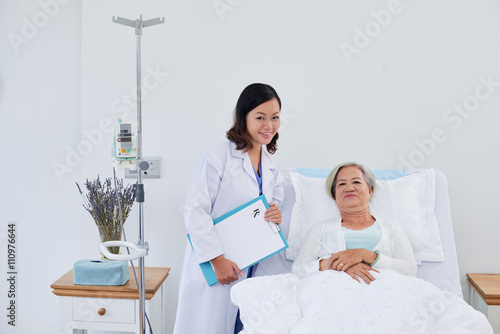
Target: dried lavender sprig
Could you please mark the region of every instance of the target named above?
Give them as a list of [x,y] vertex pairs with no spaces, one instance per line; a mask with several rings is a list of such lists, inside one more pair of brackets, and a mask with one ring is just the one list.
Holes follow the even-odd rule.
[[[98,175],[97,180],[91,181],[87,179],[84,184],[88,192],[84,198],[84,202],[83,206],[91,215],[94,219],[97,225],[106,225],[111,226],[120,224],[119,211],[121,207],[124,222],[128,216],[133,205],[133,201],[132,184],[124,188],[123,180],[119,180],[117,189],[112,188],[111,178],[106,179],[102,183]],[[120,207],[115,203],[117,193],[120,198]],[[78,191],[83,195],[80,187],[77,183]]]

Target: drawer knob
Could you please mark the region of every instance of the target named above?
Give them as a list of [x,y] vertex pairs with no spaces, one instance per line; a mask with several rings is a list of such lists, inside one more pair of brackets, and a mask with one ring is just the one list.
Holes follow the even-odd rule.
[[100,316],[103,316],[105,314],[106,310],[105,308],[99,308],[98,311],[97,311]]

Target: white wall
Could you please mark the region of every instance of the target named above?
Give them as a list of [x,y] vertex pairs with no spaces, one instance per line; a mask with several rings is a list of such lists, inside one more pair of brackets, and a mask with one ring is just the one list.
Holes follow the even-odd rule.
[[[79,166],[63,182],[59,182],[52,170],[51,162],[64,160],[66,146],[75,146],[79,140],[80,124],[80,60],[81,4],[76,1],[54,7],[51,12],[53,16],[45,14],[39,3],[33,0],[16,2],[4,1],[0,4],[0,136],[2,144],[1,172],[3,189],[0,196],[1,217],[0,226],[0,266],[2,270],[0,285],[0,304],[1,312],[0,333],[58,333],[58,299],[51,293],[50,284],[67,271],[81,255],[87,241],[80,238],[81,202],[75,194],[74,181],[79,177]],[[16,291],[16,327],[7,326],[8,291],[6,281],[7,272],[6,235],[8,222],[17,222],[16,255],[17,286]],[[32,25],[34,16],[38,26]],[[9,38],[17,42],[11,45]]]
[[[0,243],[4,246],[7,222],[18,222],[18,308],[16,328],[7,327],[5,318],[0,326],[14,333],[58,333],[58,303],[49,286],[79,259],[97,257],[97,231],[90,216],[83,209],[74,182],[112,174],[109,147],[111,136],[104,124],[127,112],[133,120],[135,109],[126,105],[135,84],[135,37],[132,29],[111,22],[112,15],[135,19],[142,13],[145,18],[165,17],[167,23],[143,30],[143,75],[153,72],[143,104],[144,155],[162,157],[161,180],[145,180],[146,198],[145,210],[146,238],[152,248],[145,264],[173,268],[166,282],[168,333],[172,331],[185,238],[181,210],[189,177],[197,157],[207,146],[222,140],[231,122],[231,113],[240,91],[250,82],[265,82],[275,86],[283,101],[281,136],[276,161],[283,167],[330,167],[343,160],[358,160],[375,169],[402,168],[404,159],[416,167],[435,168],[447,174],[462,281],[465,289],[465,272],[499,272],[496,211],[500,182],[495,171],[500,162],[496,124],[499,120],[500,84],[500,3],[496,1],[328,1],[156,1],[138,2],[111,0],[64,1],[48,0],[25,0],[0,4],[0,109],[0,131],[5,153],[1,170],[5,184],[0,199],[3,214],[0,229]],[[135,211],[126,223],[128,240],[137,240]],[[6,282],[0,280],[0,308],[7,307]],[[0,267],[5,268],[5,247],[1,246]],[[372,37],[363,39],[357,31],[367,28]],[[27,20],[38,24],[37,31],[27,29]],[[347,43],[357,51],[346,57]],[[71,153],[83,149],[81,162]],[[488,92],[482,80],[494,81]],[[461,114],[456,111],[459,104],[466,104]],[[19,37],[14,44],[9,41],[15,34]],[[381,14],[391,8],[390,18]]]

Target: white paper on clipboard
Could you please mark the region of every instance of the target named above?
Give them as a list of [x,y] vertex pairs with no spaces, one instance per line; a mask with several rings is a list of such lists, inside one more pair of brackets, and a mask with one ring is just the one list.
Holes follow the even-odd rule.
[[224,257],[236,263],[241,270],[242,270],[288,247],[286,240],[280,229],[276,224],[264,221],[264,216],[265,212],[269,206],[265,197],[262,195],[255,199],[236,209],[222,216],[214,221],[215,227],[222,244],[224,252]]

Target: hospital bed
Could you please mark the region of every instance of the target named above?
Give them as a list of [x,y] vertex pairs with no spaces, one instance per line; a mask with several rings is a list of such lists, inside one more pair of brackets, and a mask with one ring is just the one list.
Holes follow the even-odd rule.
[[[456,249],[455,244],[450,209],[447,179],[445,175],[440,171],[432,170],[429,175],[434,175],[435,201],[435,206],[434,210],[437,220],[442,247],[443,257],[443,261],[421,261],[417,270],[417,276],[427,281],[432,283],[443,290],[450,291],[462,297]],[[281,228],[286,238],[288,238],[292,213],[296,200],[296,189],[301,186],[292,182],[292,178],[297,174],[302,175],[306,178],[321,180],[326,179],[329,169],[307,169],[285,168],[281,170],[285,180],[284,185],[284,191],[285,195],[282,207],[282,221]],[[274,258],[266,260],[260,263],[256,273],[259,276],[286,273],[290,271],[293,261],[286,259],[286,252],[282,252]],[[385,170],[379,171],[374,169],[377,179],[382,178],[386,180],[395,179],[415,172],[416,171]],[[318,191],[325,192],[324,188],[318,188]],[[326,194],[327,201],[332,201]]]
[[[440,313],[444,309],[454,309],[454,315],[437,317],[435,309],[422,315],[415,309],[412,316],[421,319],[414,321],[414,326],[428,326],[433,317],[442,320],[438,327],[444,329],[467,318],[475,323],[462,324],[464,332],[471,329],[480,328],[476,333],[493,333],[486,319],[463,301],[450,209],[447,180],[444,174],[433,169],[421,169],[419,170],[373,170],[377,180],[377,188],[374,193],[371,208],[372,213],[387,219],[401,220],[414,249],[418,266],[417,276],[426,288],[432,285],[443,291],[443,295],[433,297],[439,290],[432,287],[425,303],[437,305]],[[231,292],[232,302],[239,306],[243,321],[246,325],[244,333],[289,333],[287,326],[297,322],[298,317],[304,317],[304,296],[300,295],[299,288],[306,289],[308,285],[290,273],[293,261],[310,227],[316,222],[337,214],[333,209],[329,211],[323,208],[335,202],[326,194],[324,183],[330,169],[307,169],[283,168],[285,197],[282,206],[282,221],[281,228],[290,246],[287,250],[265,260],[259,263],[255,278],[249,279],[235,285]],[[343,327],[336,332],[349,332],[353,328]],[[312,323],[316,324],[322,315],[318,315]],[[314,328],[314,332],[323,333],[320,329]],[[301,333],[301,329],[297,329],[292,333]],[[302,330],[303,334],[313,329]],[[313,288],[309,294],[315,293]]]

